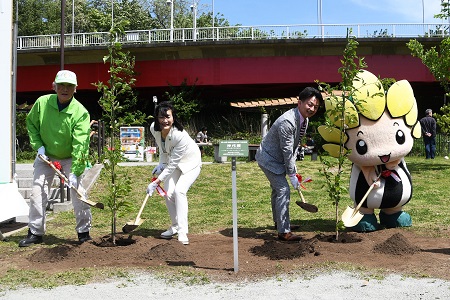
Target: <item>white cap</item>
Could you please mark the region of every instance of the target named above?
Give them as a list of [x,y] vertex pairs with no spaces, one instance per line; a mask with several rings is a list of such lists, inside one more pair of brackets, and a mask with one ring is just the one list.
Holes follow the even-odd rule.
[[56,84],[61,83],[67,83],[75,85],[77,85],[77,78],[75,73],[71,71],[67,70],[62,70],[57,73],[57,74],[54,81]]

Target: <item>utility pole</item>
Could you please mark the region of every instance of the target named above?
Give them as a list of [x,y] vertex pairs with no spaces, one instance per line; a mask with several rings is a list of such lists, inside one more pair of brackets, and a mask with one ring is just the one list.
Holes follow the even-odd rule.
[[65,12],[66,0],[62,0],[61,3],[61,26],[60,45],[60,70],[63,70],[64,68],[64,43],[65,23]]

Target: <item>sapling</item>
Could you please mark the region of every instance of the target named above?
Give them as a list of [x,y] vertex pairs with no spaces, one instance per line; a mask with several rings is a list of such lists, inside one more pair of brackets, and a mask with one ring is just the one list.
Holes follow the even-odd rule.
[[135,109],[130,109],[130,105],[134,100],[133,90],[132,89],[136,81],[134,68],[135,64],[135,59],[128,53],[123,52],[120,41],[124,34],[123,28],[126,23],[121,22],[110,30],[109,38],[108,53],[103,60],[105,64],[109,63],[109,73],[110,77],[107,83],[99,82],[94,84],[98,91],[102,93],[99,103],[104,112],[102,117],[108,125],[109,129],[109,145],[100,159],[104,166],[104,170],[110,177],[108,184],[108,192],[103,196],[104,202],[111,211],[111,238],[113,245],[116,245],[116,224],[118,212],[122,209],[127,209],[131,207],[131,203],[125,199],[131,190],[131,180],[127,173],[119,175],[117,171],[117,167],[118,163],[124,160],[119,138],[118,138],[120,126],[127,119],[139,120],[136,114],[142,118],[146,116]]
[[352,95],[354,94],[353,81],[358,74],[366,65],[363,58],[358,58],[356,52],[358,44],[356,40],[351,34],[351,30],[347,31],[347,44],[344,50],[342,62],[342,66],[338,70],[342,77],[342,82],[336,87],[332,87],[324,82],[319,83],[319,89],[326,94],[326,103],[327,107],[326,114],[326,128],[333,129],[333,124],[338,126],[339,132],[339,154],[337,158],[324,157],[320,155],[322,166],[321,172],[325,178],[325,183],[328,190],[328,195],[335,207],[335,224],[336,240],[339,240],[339,231],[345,228],[339,217],[339,204],[343,193],[348,191],[343,184],[341,179],[345,164],[350,162],[346,159],[349,154],[344,148],[345,139],[346,121],[354,122],[348,119],[354,116],[346,113],[346,101],[354,101]]

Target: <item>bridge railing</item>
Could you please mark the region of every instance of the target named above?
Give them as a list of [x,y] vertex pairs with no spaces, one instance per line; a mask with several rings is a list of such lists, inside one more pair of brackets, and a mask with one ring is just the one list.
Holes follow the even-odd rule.
[[[316,24],[282,25],[242,26],[218,27],[186,28],[160,29],[126,31],[120,42],[125,43],[147,43],[189,42],[240,40],[296,39],[309,38],[325,39],[334,38],[346,38],[348,29],[352,29],[352,35],[359,39],[368,38],[396,38],[445,37],[449,36],[449,24],[439,23],[413,23],[381,24],[374,23],[370,24]],[[93,33],[77,33],[64,35],[64,47],[107,46],[109,37],[109,32],[95,32]],[[18,50],[50,48],[59,48],[61,43],[61,34],[25,36],[18,37],[17,46]]]

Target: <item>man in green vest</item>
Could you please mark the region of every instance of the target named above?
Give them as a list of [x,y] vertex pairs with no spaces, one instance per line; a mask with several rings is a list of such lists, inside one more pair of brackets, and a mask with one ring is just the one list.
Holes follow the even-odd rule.
[[[48,160],[59,163],[69,179],[69,183],[77,188],[81,185],[81,176],[84,172],[89,151],[90,127],[90,115],[84,106],[74,98],[77,85],[77,78],[75,73],[67,70],[61,70],[57,74],[53,83],[53,88],[56,94],[50,94],[39,97],[27,116],[26,123],[31,145],[38,154],[34,162],[34,172],[33,185],[30,200],[29,220],[27,237],[19,242],[19,247],[25,247],[43,242],[43,236],[46,230],[46,210],[49,193],[55,172],[48,164],[39,158],[39,154]],[[76,230],[78,234],[78,240],[82,243],[91,239],[90,234],[92,216],[89,205],[79,200],[75,190],[70,188],[76,221]]]

